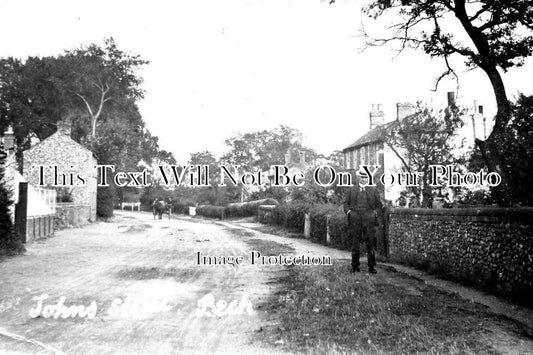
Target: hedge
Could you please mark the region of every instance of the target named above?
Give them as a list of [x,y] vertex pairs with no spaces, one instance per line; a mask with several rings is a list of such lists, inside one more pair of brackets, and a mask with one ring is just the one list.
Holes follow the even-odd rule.
[[293,202],[281,205],[278,205],[273,212],[272,223],[303,233],[304,230],[305,216],[309,209],[309,205],[307,203],[299,202]]
[[279,205],[279,202],[274,199],[269,198],[241,203],[231,203],[227,205],[226,213],[228,217],[245,217],[256,216],[258,212],[258,207],[261,205]]
[[348,226],[346,215],[344,213],[341,206],[330,204],[311,205],[301,202],[294,202],[276,206],[272,212],[272,216],[269,221],[274,224],[303,233],[306,213],[310,213],[311,231],[311,239],[322,244],[326,244],[327,226],[327,218],[329,218],[330,245],[343,249],[351,250],[352,241]]
[[178,214],[183,214],[188,215],[189,213],[189,207],[191,206],[195,206],[195,204],[191,201],[174,201],[173,199],[172,204],[172,212]]
[[198,216],[199,215],[206,217],[224,219],[226,215],[226,207],[221,206],[207,205],[201,205],[196,208],[196,212]]

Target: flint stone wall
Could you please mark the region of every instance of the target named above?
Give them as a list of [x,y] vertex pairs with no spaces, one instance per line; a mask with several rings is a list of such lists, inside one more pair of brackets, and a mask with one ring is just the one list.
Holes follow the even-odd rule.
[[525,294],[533,292],[533,208],[508,209],[502,208],[469,208],[465,209],[390,209],[388,231],[389,254],[392,260],[425,267],[459,280],[484,288],[488,288],[509,295],[516,293]]
[[[97,179],[95,166],[97,162],[91,151],[82,146],[70,138],[70,132],[60,130],[41,142],[24,152],[23,174],[30,184],[38,187],[39,179],[39,169],[35,168],[33,170],[31,166],[40,165],[48,166],[53,165],[58,165],[58,171],[67,175],[70,173],[74,173],[74,184],[79,183],[75,176],[79,173],[85,180],[85,184],[77,186],[67,186],[59,188],[55,187],[50,187],[58,190],[58,196],[66,190],[70,192],[72,199],[72,203],[90,206],[90,212],[89,221],[96,221],[96,199]],[[54,183],[53,176],[53,172],[50,168],[45,168],[45,184],[50,185]],[[68,179],[66,183],[71,183]]]
[[66,203],[58,203],[56,206],[56,210],[54,222],[54,226],[56,230],[74,227],[80,227],[90,223],[93,215],[93,210],[91,205],[86,205]]

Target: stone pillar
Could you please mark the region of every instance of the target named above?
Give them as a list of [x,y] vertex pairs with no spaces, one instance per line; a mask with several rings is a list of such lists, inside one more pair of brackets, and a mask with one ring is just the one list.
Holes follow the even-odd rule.
[[328,214],[326,217],[326,245],[327,245],[331,244],[330,227],[330,217]]
[[305,238],[309,239],[311,235],[311,224],[310,215],[309,213],[305,213],[304,226],[304,234]]

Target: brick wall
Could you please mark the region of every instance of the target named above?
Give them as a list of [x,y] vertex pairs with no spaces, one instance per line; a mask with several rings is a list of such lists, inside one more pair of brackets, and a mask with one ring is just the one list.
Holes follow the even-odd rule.
[[389,214],[388,235],[389,254],[392,260],[413,264],[480,287],[487,288],[509,295],[529,293],[533,292],[533,208],[512,209],[496,208],[469,208],[467,209],[391,209]]

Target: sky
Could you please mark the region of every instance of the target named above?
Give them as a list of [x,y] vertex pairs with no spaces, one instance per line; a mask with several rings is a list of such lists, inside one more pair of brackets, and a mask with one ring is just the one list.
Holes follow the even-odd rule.
[[[91,43],[103,43],[103,38],[113,36],[121,49],[139,55],[151,63],[138,73],[144,78],[145,97],[138,105],[150,132],[159,137],[160,148],[173,152],[179,163],[185,164],[191,153],[208,150],[220,157],[226,150],[224,140],[241,133],[274,128],[282,124],[298,129],[304,134],[304,144],[324,155],[345,148],[369,129],[369,113],[372,104],[381,103],[387,120],[395,119],[396,102],[430,101],[436,107],[444,107],[447,91],[457,91],[457,83],[453,80],[443,81],[436,92],[432,91],[435,80],[444,69],[442,59],[429,57],[422,52],[406,51],[399,55],[390,48],[372,48],[362,51],[364,40],[360,35],[362,24],[369,31],[379,34],[384,25],[361,14],[362,0],[339,0],[333,5],[321,0],[213,0],[145,1],[0,0],[0,57],[18,57],[56,55],[64,50]],[[460,76],[458,95],[459,104],[471,107],[475,100],[484,106],[487,118],[495,114],[495,102],[487,76],[480,69],[466,71],[459,60],[454,62]],[[515,98],[519,92],[533,95],[533,60],[528,59],[523,67],[511,70],[503,75],[510,99]]]

